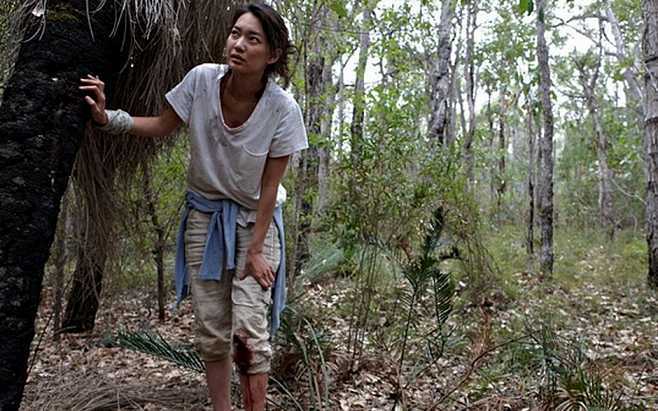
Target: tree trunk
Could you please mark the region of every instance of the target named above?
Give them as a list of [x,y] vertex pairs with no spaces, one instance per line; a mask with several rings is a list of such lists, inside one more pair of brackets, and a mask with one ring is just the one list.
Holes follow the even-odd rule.
[[540,256],[540,271],[543,277],[552,277],[554,259],[553,246],[553,147],[554,121],[550,94],[552,86],[550,72],[548,47],[545,36],[546,0],[537,0],[537,19],[536,23],[537,35],[537,56],[540,73],[540,95],[543,117],[543,123],[544,131],[539,142],[539,149],[541,153],[538,183],[539,195],[538,214],[541,233],[542,246]]
[[[313,208],[311,190],[318,185],[319,166],[320,160],[319,149],[316,144],[311,144],[308,150],[302,151],[296,179],[295,194],[295,214],[294,243],[290,277],[291,285],[310,255],[309,246],[309,238],[311,231],[313,215]],[[310,57],[306,55],[306,50],[304,50],[305,70],[305,124],[309,135],[316,136],[310,140],[317,140],[322,131],[322,120],[324,112],[323,92],[326,66],[319,36],[315,35]],[[320,11],[321,16],[317,21],[320,26],[324,23],[327,11]],[[318,31],[311,29],[312,34]]]
[[601,226],[605,228],[609,242],[614,238],[615,228],[612,185],[612,172],[608,164],[608,141],[607,136],[604,131],[600,112],[598,105],[595,89],[599,76],[600,57],[593,75],[588,75],[586,66],[579,67],[579,80],[581,84],[590,116],[594,124],[594,129],[596,137],[596,150],[598,162],[599,194],[598,198],[599,216]]
[[[64,319],[60,331],[64,333],[76,333],[92,331],[95,325],[95,319],[100,303],[103,280],[107,262],[113,254],[112,249],[116,238],[112,223],[111,210],[106,210],[108,204],[113,204],[114,198],[113,181],[116,173],[113,166],[100,163],[91,163],[89,159],[97,159],[97,152],[110,152],[103,144],[110,139],[100,140],[98,147],[94,139],[104,138],[93,134],[88,136],[81,145],[73,172],[74,184],[80,191],[80,207],[75,209],[80,230],[76,231],[77,241],[77,261],[71,282]],[[86,180],[83,187],[79,180],[82,176]]]
[[643,0],[642,5],[644,24],[644,30],[642,42],[644,62],[646,66],[646,72],[644,81],[645,113],[645,135],[647,188],[646,209],[646,231],[648,250],[648,282],[653,288],[658,288],[658,88],[658,0]]
[[474,54],[474,34],[476,29],[477,7],[476,2],[469,2],[467,6],[468,10],[466,33],[466,54],[464,64],[464,75],[466,82],[466,97],[468,108],[468,124],[464,139],[464,159],[466,174],[471,187],[474,182],[474,161],[473,146],[476,124],[475,99],[475,77]]
[[[6,87],[0,112],[0,179],[4,182],[0,187],[0,226],[4,229],[0,238],[0,354],[0,410],[18,410],[21,401],[26,375],[30,344],[34,335],[34,324],[40,297],[44,267],[54,235],[60,205],[85,128],[88,117],[78,88],[79,78],[89,73],[99,74],[107,79],[117,69],[116,64],[121,64],[114,47],[108,40],[114,21],[114,12],[109,5],[91,16],[97,41],[92,41],[85,16],[86,0],[50,2],[47,24],[42,36],[21,45],[13,74]],[[36,18],[26,36],[30,36],[38,23]],[[90,9],[96,9],[98,1],[90,1]]]
[[362,17],[358,63],[356,70],[356,77],[353,104],[353,111],[351,129],[351,158],[354,165],[359,163],[361,155],[361,147],[363,138],[365,99],[365,73],[367,65],[370,42],[370,22],[372,18],[372,11],[367,3],[363,9]]
[[[488,143],[489,153],[495,153],[495,139],[494,122],[493,111],[491,105],[491,93],[488,89],[487,94],[487,112],[486,110],[488,129]],[[493,169],[493,159],[491,165],[492,172],[489,173],[489,188],[490,200],[489,204],[493,216],[494,206],[496,199],[496,174]]]
[[[460,104],[463,106],[463,99],[461,93],[461,83],[457,76],[451,75],[449,77],[449,93],[448,98],[447,127],[444,133],[445,137],[444,142],[445,146],[452,146],[456,140],[457,132],[456,128],[457,120],[457,105]],[[449,61],[448,70],[449,73],[456,73],[462,59],[462,54],[461,49],[463,41],[461,28],[455,31],[457,32],[455,55],[454,61]],[[461,112],[463,113],[463,107],[460,107]],[[460,20],[461,16],[456,19]]]
[[630,100],[640,119],[644,118],[644,113],[641,88],[637,77],[637,73],[633,70],[632,66],[628,66],[627,61],[628,56],[619,22],[613,11],[609,0],[606,5],[606,14],[607,20],[611,27],[616,50],[616,58],[619,63],[623,63],[625,68],[623,74],[624,79],[626,86],[626,97]]
[[[85,332],[93,330],[95,323],[96,314],[99,307],[102,288],[103,273],[107,259],[107,255],[100,250],[93,250],[82,245],[78,251],[78,259],[75,271],[74,271],[70,290],[67,302],[63,323],[60,331],[64,333],[74,333]],[[93,229],[88,222],[88,229]]]
[[166,293],[164,277],[164,259],[166,243],[166,231],[159,218],[157,212],[158,199],[156,193],[154,192],[150,170],[148,165],[144,165],[143,176],[143,186],[146,209],[147,213],[150,217],[155,236],[153,243],[152,253],[156,267],[157,277],[157,288],[158,318],[162,323],[165,319],[165,303]]
[[[332,73],[333,59],[326,59],[322,76],[323,90],[325,94],[325,101],[323,105],[326,109],[321,118],[320,131],[325,144],[318,148],[318,155],[319,159],[318,170],[318,199],[316,209],[316,215],[322,215],[328,205],[330,168],[330,158],[333,114],[335,109],[336,95],[336,89],[333,85]],[[332,87],[332,91],[327,89]]]
[[429,124],[429,135],[430,141],[434,141],[438,146],[446,144],[447,140],[447,133],[449,122],[449,113],[450,73],[450,59],[452,47],[451,41],[452,23],[452,19],[454,12],[451,0],[443,0],[440,21],[438,29],[438,37],[439,41],[438,48],[437,57],[433,65],[433,70],[431,80],[431,99],[430,101],[431,113]]
[[527,120],[528,142],[528,175],[527,179],[528,193],[528,208],[526,224],[527,228],[526,242],[526,246],[528,261],[528,271],[531,271],[534,259],[534,224],[535,218],[534,214],[535,210],[535,195],[534,191],[535,179],[535,141],[533,105],[532,101],[528,96],[527,101]]
[[501,94],[501,109],[499,114],[498,143],[498,148],[497,150],[498,154],[497,169],[496,173],[497,177],[496,192],[496,209],[499,216],[503,209],[503,199],[506,189],[507,184],[505,174],[506,166],[507,146],[505,124],[506,104],[504,90]]

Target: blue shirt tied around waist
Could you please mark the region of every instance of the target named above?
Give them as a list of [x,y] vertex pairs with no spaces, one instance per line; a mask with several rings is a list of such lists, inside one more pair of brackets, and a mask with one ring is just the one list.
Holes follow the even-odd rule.
[[[177,237],[177,249],[175,267],[175,278],[177,305],[188,295],[188,279],[187,264],[185,256],[185,234],[189,213],[192,209],[211,215],[203,257],[199,275],[202,280],[213,280],[220,281],[224,266],[227,271],[234,271],[236,267],[236,241],[237,219],[240,207],[236,202],[226,199],[213,201],[189,190],[186,195],[186,206],[181,221]],[[280,324],[280,316],[285,306],[286,293],[285,268],[285,241],[282,211],[280,206],[274,209],[273,219],[278,231],[279,241],[281,249],[281,258],[272,290],[271,337],[275,334]]]

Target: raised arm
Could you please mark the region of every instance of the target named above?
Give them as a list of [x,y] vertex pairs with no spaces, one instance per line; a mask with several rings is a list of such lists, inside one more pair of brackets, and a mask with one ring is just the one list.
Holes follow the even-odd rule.
[[[176,128],[182,124],[182,120],[168,104],[160,115],[151,117],[132,117],[133,123],[129,131],[130,134],[147,137],[159,137],[171,134]],[[105,104],[104,83],[98,78],[90,75],[86,78],[80,79],[81,83],[79,90],[89,91],[90,95],[85,96],[85,101],[89,104],[91,113],[92,119],[98,126],[103,126],[108,123],[108,119],[105,109]]]

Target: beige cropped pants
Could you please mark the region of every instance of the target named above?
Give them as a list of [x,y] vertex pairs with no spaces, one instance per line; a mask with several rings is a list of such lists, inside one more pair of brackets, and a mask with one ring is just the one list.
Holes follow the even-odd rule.
[[[236,266],[235,272],[224,271],[219,281],[199,279],[199,275],[207,234],[210,215],[191,209],[185,233],[185,250],[195,318],[195,343],[202,359],[207,362],[224,360],[232,353],[239,373],[249,375],[269,372],[272,354],[269,331],[269,308],[271,304],[271,289],[264,289],[251,275],[240,281],[239,276],[245,265],[247,252],[252,236],[253,224],[237,227]],[[268,230],[263,248],[264,257],[276,273],[280,260],[277,226],[272,222]]]

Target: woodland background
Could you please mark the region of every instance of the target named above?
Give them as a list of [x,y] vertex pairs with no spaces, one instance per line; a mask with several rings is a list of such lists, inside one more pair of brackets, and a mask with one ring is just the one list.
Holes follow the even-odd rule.
[[[289,304],[278,336],[270,391],[271,409],[299,410],[452,409],[658,409],[658,264],[649,249],[658,250],[656,203],[656,111],[652,106],[657,2],[634,0],[567,1],[563,0],[477,1],[278,0],[272,3],[288,20],[297,53],[292,59],[293,79],[289,88],[303,107],[311,148],[293,159],[284,183],[290,195],[286,206]],[[193,319],[189,301],[173,312],[173,259],[188,158],[186,133],[151,144],[96,134],[88,129],[66,190],[44,278],[22,409],[210,409],[204,379],[192,349]],[[108,85],[135,115],[158,111],[165,91],[193,65],[221,55],[220,49],[176,59],[168,31],[185,39],[204,15],[171,18],[168,1],[127,1],[143,37],[124,50],[122,74]],[[18,43],[13,24],[20,1],[2,1],[0,9],[0,88],[9,83]],[[65,6],[31,2],[27,11],[47,24],[88,21]],[[211,19],[228,20],[231,2],[210,2]],[[24,40],[38,41],[39,33],[27,28]]]

